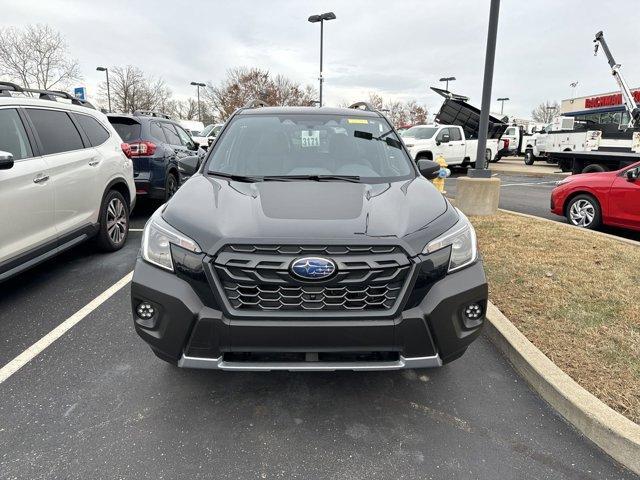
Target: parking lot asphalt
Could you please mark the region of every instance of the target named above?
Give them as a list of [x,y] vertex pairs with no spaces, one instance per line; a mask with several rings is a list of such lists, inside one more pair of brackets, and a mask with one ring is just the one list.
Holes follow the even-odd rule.
[[[567,424],[533,392],[483,336],[460,359],[438,370],[354,373],[252,373],[181,370],[158,360],[134,332],[126,286],[80,321],[73,328],[0,385],[0,479],[176,478],[427,479],[636,479]],[[87,244],[3,284],[0,299],[0,367],[132,270],[141,235],[133,231],[124,249],[111,255],[95,254]],[[144,208],[135,213],[132,225],[139,229],[152,209]]]
[[[561,177],[551,174],[542,174],[534,177],[529,175],[513,173],[498,172],[493,174],[501,179],[501,186],[499,207],[504,209],[532,215],[560,222],[567,223],[567,219],[556,215],[550,212],[550,196],[555,184]],[[601,231],[625,238],[640,241],[640,232],[609,227],[602,227]],[[455,199],[457,178],[466,174],[457,172],[445,181],[447,196]]]

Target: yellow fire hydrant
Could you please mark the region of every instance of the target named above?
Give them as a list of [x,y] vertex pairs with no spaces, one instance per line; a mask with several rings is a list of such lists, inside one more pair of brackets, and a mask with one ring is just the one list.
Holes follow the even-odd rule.
[[444,157],[441,154],[436,157],[435,162],[440,165],[440,170],[437,178],[433,179],[432,182],[439,191],[443,193],[446,193],[444,189],[445,187],[445,179],[450,176],[451,172],[447,167],[449,167]]

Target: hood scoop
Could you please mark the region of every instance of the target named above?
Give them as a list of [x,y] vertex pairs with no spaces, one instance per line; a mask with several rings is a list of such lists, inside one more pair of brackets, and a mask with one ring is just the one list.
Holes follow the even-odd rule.
[[259,197],[264,215],[270,218],[278,219],[335,220],[354,219],[360,217],[363,210],[363,203],[371,186],[363,184],[336,182],[321,182],[306,181],[302,182],[264,182],[257,185]]

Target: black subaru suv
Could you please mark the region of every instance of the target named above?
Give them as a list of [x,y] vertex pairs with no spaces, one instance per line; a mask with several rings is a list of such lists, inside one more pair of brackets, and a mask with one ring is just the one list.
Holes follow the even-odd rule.
[[480,332],[487,304],[487,282],[477,250],[474,228],[427,179],[437,176],[439,165],[424,159],[415,164],[387,118],[362,102],[350,108],[282,107],[242,108],[230,118],[195,173],[168,202],[154,213],[145,227],[140,257],[137,261],[131,291],[135,329],[159,358],[182,367],[235,370],[372,370],[436,367],[460,357]]
[[191,137],[187,131],[167,115],[159,112],[151,111],[136,111],[132,114],[109,114],[107,118],[125,143],[129,143],[134,169],[134,179],[138,198],[147,198],[164,201],[169,200],[180,186],[180,177],[178,165],[178,160],[196,154],[199,146]]

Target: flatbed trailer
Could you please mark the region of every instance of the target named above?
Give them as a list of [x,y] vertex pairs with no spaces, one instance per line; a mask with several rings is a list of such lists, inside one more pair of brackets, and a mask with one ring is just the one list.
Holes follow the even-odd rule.
[[549,154],[549,160],[557,164],[563,172],[570,172],[573,174],[612,171],[618,170],[632,164],[640,161],[640,153],[615,151],[568,151],[564,152],[554,152]]

